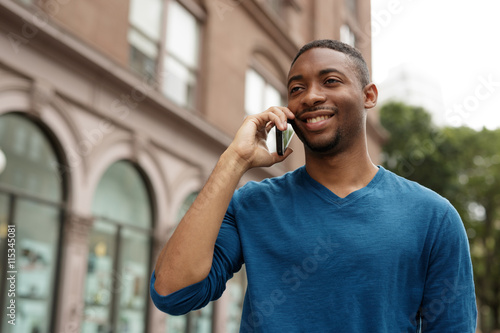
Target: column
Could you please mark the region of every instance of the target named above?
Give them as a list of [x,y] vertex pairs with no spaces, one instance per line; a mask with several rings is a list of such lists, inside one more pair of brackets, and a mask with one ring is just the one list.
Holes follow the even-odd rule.
[[84,297],[85,279],[87,271],[88,251],[88,244],[89,236],[93,223],[93,217],[70,214],[66,219],[64,226],[62,253],[63,254],[62,261],[60,278],[61,286],[59,290],[58,315],[56,328],[56,332],[63,333],[80,332],[80,325],[82,321],[84,308]]

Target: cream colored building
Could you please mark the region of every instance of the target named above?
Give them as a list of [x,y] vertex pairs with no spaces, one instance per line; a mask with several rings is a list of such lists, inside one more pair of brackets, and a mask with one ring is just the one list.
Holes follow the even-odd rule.
[[[340,39],[358,46],[370,64],[370,0],[213,0],[1,0],[0,7],[0,278],[1,333],[59,332],[237,332],[245,285],[244,271],[230,281],[221,299],[204,309],[183,317],[170,317],[154,308],[149,299],[149,279],[157,255],[187,208],[203,185],[220,155],[230,142],[246,114],[286,101],[284,84],[290,62],[300,46],[313,39],[326,38]],[[279,175],[303,164],[301,143],[295,138],[293,158],[280,165],[248,171],[241,183]],[[376,113],[371,113],[368,126],[370,152],[376,163],[383,137],[378,125]]]

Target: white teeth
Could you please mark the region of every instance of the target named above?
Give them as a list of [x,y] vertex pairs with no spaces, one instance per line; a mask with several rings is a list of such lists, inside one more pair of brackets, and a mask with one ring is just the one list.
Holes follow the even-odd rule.
[[329,116],[320,116],[318,117],[313,118],[309,118],[305,121],[307,121],[307,123],[315,123],[320,121],[325,120],[329,118]]

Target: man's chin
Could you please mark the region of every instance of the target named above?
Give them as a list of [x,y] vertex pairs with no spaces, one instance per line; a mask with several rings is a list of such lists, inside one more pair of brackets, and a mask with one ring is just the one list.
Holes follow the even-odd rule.
[[303,141],[305,148],[306,149],[311,152],[318,154],[326,154],[335,153],[337,149],[339,141],[340,141],[340,137],[337,136],[332,140],[327,141],[323,142],[312,142],[307,140]]
[[304,145],[305,149],[311,152],[319,154],[324,154],[333,153],[337,150],[337,146],[338,146],[341,139],[341,136],[339,132],[336,133],[332,139],[332,137],[320,139],[319,137],[316,137],[315,140],[312,140],[303,135],[302,131],[295,126],[294,125],[294,130],[297,136],[301,141]]

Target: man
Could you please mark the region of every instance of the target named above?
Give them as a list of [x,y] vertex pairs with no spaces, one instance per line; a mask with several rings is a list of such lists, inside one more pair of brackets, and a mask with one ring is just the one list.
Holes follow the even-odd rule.
[[[367,152],[366,127],[366,111],[376,105],[378,90],[370,81],[367,66],[358,50],[337,41],[321,40],[309,43],[301,49],[292,63],[288,78],[288,107],[272,107],[260,114],[247,117],[229,147],[221,156],[208,181],[159,256],[151,281],[151,296],[157,307],[170,314],[182,314],[201,307],[222,295],[227,280],[245,264],[248,280],[240,331],[247,332],[416,332],[475,332],[476,310],[472,270],[467,239],[460,217],[448,201],[433,192],[373,164]],[[266,133],[274,125],[284,131],[290,121],[305,148],[305,166],[277,178],[267,179],[259,183],[251,182],[234,192],[241,177],[250,168],[268,166],[282,161],[293,152],[289,150],[282,156],[269,153],[265,144]]]

